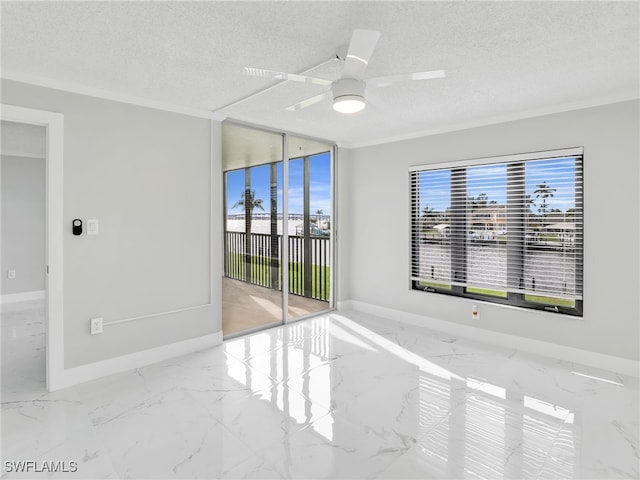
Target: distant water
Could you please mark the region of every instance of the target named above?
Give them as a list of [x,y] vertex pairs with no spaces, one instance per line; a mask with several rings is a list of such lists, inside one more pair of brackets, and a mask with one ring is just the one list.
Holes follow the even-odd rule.
[[[524,275],[526,287],[531,288],[532,282],[535,277],[536,291],[564,293],[568,295],[575,294],[575,267],[573,254],[556,251],[532,251],[525,258]],[[467,252],[468,278],[469,282],[476,284],[483,284],[496,285],[496,289],[506,290],[507,262],[507,252],[504,244],[499,245],[470,245]],[[443,245],[435,244],[420,244],[420,250],[421,278],[433,278],[434,282],[447,283],[451,281],[451,258],[449,249]],[[549,272],[553,278],[544,278],[549,276]]]
[[[253,219],[251,229],[252,233],[271,234],[271,227],[270,220],[266,219]],[[236,232],[245,232],[245,222],[241,219],[227,219],[227,231]],[[292,236],[296,234],[298,228],[302,229],[303,220],[288,220],[288,235]],[[282,220],[277,220],[278,230],[278,234],[282,234]]]

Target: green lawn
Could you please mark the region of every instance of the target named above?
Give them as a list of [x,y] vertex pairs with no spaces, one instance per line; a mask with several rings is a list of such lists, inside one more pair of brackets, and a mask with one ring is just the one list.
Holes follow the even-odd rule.
[[[570,299],[564,299],[546,296],[536,295],[525,295],[525,299],[526,301],[555,306],[560,306],[573,308],[575,305],[575,301]],[[472,287],[467,287],[466,292],[471,293],[492,296],[502,298],[507,298],[507,292],[499,290],[478,288]],[[451,289],[451,285],[441,283],[421,281],[417,285],[445,289]]]
[[532,302],[557,306],[571,307],[571,308],[575,307],[575,301],[571,299],[563,299],[545,296],[529,295],[525,295],[525,300]]
[[[330,293],[330,267],[326,266],[312,265],[311,280],[311,291],[314,298],[319,298],[328,301]],[[271,265],[270,261],[267,257],[251,256],[251,262],[252,266],[251,271],[252,283],[265,286],[270,285]],[[304,264],[297,262],[289,262],[289,292],[300,295],[304,295],[304,289],[302,280],[304,273]],[[245,280],[245,255],[237,253],[227,253],[227,264],[230,268],[233,265],[237,267],[230,272],[237,272],[237,275],[227,275],[241,280]],[[280,282],[282,274],[281,269],[280,262],[277,261],[279,285],[277,289],[281,288]]]
[[435,282],[431,282],[421,281],[417,284],[421,286],[430,287],[444,289],[451,289],[451,285],[442,283]]
[[[318,298],[329,301],[330,292],[330,267],[326,266],[311,265],[312,269],[311,274],[311,290],[314,298]],[[289,262],[289,291],[296,294],[300,295],[304,294],[301,277],[304,277],[304,264],[297,262]]]
[[557,234],[555,233],[542,233],[538,236],[541,241],[550,242],[560,242],[560,240]]
[[[546,296],[532,295],[525,295],[525,301],[538,303],[555,306],[575,307],[575,301],[570,299],[564,299]],[[504,298],[507,298],[507,292],[505,291],[467,287],[467,292],[493,296]]]
[[[530,295],[525,295],[525,301],[526,301],[555,306],[575,307],[575,300],[564,299],[546,296]],[[507,292],[504,291],[467,287],[467,292],[493,296],[504,298],[507,298]]]
[[471,287],[467,287],[466,290],[469,293],[479,294],[493,296],[503,298],[507,298],[507,292],[498,290],[491,289],[487,289]]

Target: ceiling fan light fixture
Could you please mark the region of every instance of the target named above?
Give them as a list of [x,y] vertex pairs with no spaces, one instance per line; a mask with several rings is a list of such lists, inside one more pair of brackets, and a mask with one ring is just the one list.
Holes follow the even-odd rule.
[[361,111],[365,106],[364,94],[365,84],[362,80],[349,78],[343,78],[334,82],[332,86],[333,100],[333,109],[341,113],[355,113]]
[[[293,81],[315,85],[331,85],[331,90],[298,102],[285,108],[285,110],[295,112],[325,100],[332,99],[334,110],[340,113],[351,114],[361,111],[365,108],[365,88],[389,87],[404,82],[443,78],[447,75],[444,70],[439,70],[399,74],[368,78],[364,81],[365,72],[380,37],[380,32],[372,30],[355,29],[352,35],[351,41],[348,46],[339,47],[334,58],[296,74],[253,68],[245,68],[245,74],[253,76],[279,80],[279,82],[248,96],[219,108],[215,112],[219,111],[254,97],[258,94],[265,92],[286,81]],[[306,76],[307,73],[335,59],[342,61],[342,77],[334,81]]]
[[350,113],[355,113],[361,111],[365,106],[365,102],[363,97],[358,95],[345,95],[334,99],[333,107],[337,112],[349,114]]

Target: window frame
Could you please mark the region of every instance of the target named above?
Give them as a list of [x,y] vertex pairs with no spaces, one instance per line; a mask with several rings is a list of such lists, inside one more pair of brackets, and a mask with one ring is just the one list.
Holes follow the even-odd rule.
[[[409,168],[410,226],[410,290],[422,291],[528,309],[579,317],[583,316],[584,221],[584,147],[574,147],[565,149],[429,164],[413,166]],[[575,169],[576,179],[580,178],[583,187],[579,188],[577,181],[574,192],[576,219],[576,242],[580,239],[580,247],[575,250],[574,268],[576,285],[580,285],[581,292],[575,296],[573,307],[531,301],[526,299],[527,293],[509,291],[507,287],[506,297],[497,296],[467,291],[474,286],[453,285],[456,280],[466,282],[467,270],[467,230],[468,222],[466,177],[468,168],[484,165],[507,164],[507,177],[522,178],[521,182],[507,182],[506,192],[507,240],[507,286],[512,285],[514,281],[521,282],[521,273],[524,269],[526,247],[523,208],[523,203],[517,198],[523,198],[525,191],[525,170],[527,161],[540,160],[550,160],[565,157],[580,158],[580,170]],[[413,173],[447,168],[450,172],[451,218],[451,284],[446,288],[430,285],[419,285],[420,280],[413,279],[413,262],[420,244],[419,233],[414,230],[415,205],[413,197],[414,182]],[[463,258],[464,272],[453,272],[454,258]],[[454,187],[454,175],[464,178],[465,188]],[[517,273],[517,279],[513,276]]]

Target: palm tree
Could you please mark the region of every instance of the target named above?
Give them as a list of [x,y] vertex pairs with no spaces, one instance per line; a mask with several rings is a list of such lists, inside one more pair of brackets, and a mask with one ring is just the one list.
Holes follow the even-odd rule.
[[423,209],[422,212],[422,218],[423,230],[427,230],[434,222],[434,216],[435,212],[433,208],[430,208],[428,204],[426,204]]
[[534,201],[531,197],[531,195],[525,195],[524,204],[528,214],[532,214],[533,213],[531,210],[531,205],[534,205],[535,207]]
[[431,216],[431,215],[434,211],[433,207],[432,209],[428,204],[425,204],[422,211],[422,216],[426,218]]
[[537,198],[541,198],[541,203],[538,209],[539,213],[545,216],[547,205],[548,207],[547,199],[552,198],[556,189],[548,186],[544,180],[541,184],[536,185],[537,189],[533,192]]
[[232,209],[239,207],[241,207],[245,213],[245,280],[249,283],[251,280],[251,237],[252,217],[254,209],[258,209],[264,211],[264,207],[262,206],[263,200],[255,198],[255,192],[247,188],[241,195],[241,198],[233,205]]
[[322,228],[322,218],[323,210],[321,209],[319,209],[315,211],[316,216],[315,218],[311,218],[311,222],[316,224],[317,229],[318,228]]
[[469,203],[472,209],[483,207],[486,207],[488,203],[488,195],[485,193],[481,193],[476,197],[469,197]]
[[242,207],[242,210],[246,212],[245,218],[246,226],[247,226],[246,231],[247,235],[251,233],[251,222],[253,211],[256,208],[262,211],[264,211],[263,203],[263,199],[255,199],[255,189],[254,191],[247,189],[241,194],[241,198],[233,205],[232,210],[238,207]]

